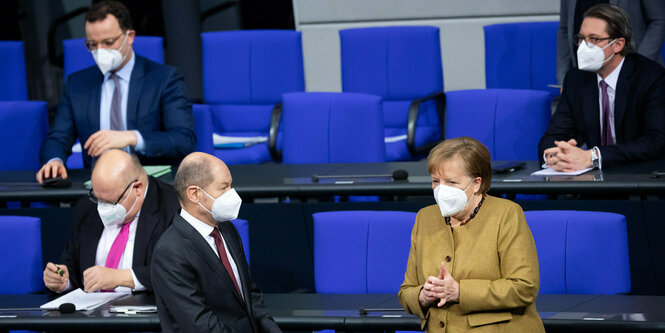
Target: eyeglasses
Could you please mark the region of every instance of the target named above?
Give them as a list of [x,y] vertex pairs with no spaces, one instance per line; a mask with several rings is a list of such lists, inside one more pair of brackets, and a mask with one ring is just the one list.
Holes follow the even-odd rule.
[[603,41],[613,39],[613,37],[607,37],[601,38],[597,37],[585,36],[580,34],[576,34],[578,35],[575,35],[576,45],[580,46],[579,45],[583,42],[586,42],[588,46],[595,45]]
[[84,44],[85,44],[86,49],[91,52],[98,48],[100,43],[101,43],[102,47],[106,48],[110,48],[114,45],[117,40],[125,34],[123,31],[120,35],[114,38],[109,38],[105,39],[100,42],[99,42],[92,40],[85,40]]
[[[122,193],[118,198],[113,204],[113,205],[117,205],[128,190],[134,183],[138,181],[138,179],[135,179],[135,180],[128,184],[127,186]],[[91,189],[88,194],[88,196],[89,200],[95,204],[98,204],[104,201],[99,200],[95,195],[93,191],[93,189]]]

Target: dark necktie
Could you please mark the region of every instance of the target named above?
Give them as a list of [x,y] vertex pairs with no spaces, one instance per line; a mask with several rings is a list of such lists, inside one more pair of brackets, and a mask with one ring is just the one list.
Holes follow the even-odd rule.
[[124,130],[122,122],[121,103],[122,100],[120,84],[118,75],[115,73],[111,73],[111,77],[114,83],[114,88],[111,102],[110,115],[110,130]]
[[239,286],[225,250],[225,247],[218,229],[216,227],[210,234],[214,239],[216,247],[217,247],[218,253],[223,265],[227,271],[237,290],[242,299],[242,295]]
[[609,99],[607,91],[608,84],[603,80],[599,82],[602,92],[602,104],[601,102],[602,109],[602,113],[603,125],[601,131],[601,146],[613,145],[612,133],[610,123],[610,112]]

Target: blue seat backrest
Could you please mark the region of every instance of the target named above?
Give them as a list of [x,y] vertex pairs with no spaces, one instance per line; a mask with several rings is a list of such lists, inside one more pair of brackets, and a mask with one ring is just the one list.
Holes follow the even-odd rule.
[[243,248],[248,264],[250,263],[250,247],[249,230],[248,221],[241,219],[236,219],[231,221],[237,230],[240,236],[242,243]]
[[44,290],[43,279],[43,271],[41,233],[41,220],[35,217],[13,216],[0,216],[0,261],[5,268],[0,271],[0,294],[22,294],[38,292]]
[[551,96],[545,92],[533,90],[499,89],[486,89],[484,90],[464,90],[447,92],[446,121],[446,137],[450,138],[462,136],[470,136],[482,142],[490,151],[493,160],[538,160],[538,143],[549,123],[551,116]]
[[212,134],[213,136],[213,129],[211,111],[209,105],[201,104],[192,104],[192,110],[195,122],[195,131],[197,139],[196,151],[204,152],[210,154],[214,154],[214,148]]
[[404,278],[410,247],[410,238],[416,214],[412,212],[382,211],[340,211],[317,213],[313,214],[314,224],[314,254],[315,286],[318,293],[397,293]]
[[283,113],[282,117],[283,143],[283,163],[344,163],[385,162],[385,154],[381,102],[381,98],[375,95],[348,93],[291,93],[283,95]]
[[0,101],[19,101],[28,99],[28,95],[26,75],[23,41],[0,41],[0,70],[3,74],[3,78],[0,81]]
[[[75,72],[96,64],[95,63],[92,53],[87,50],[84,44],[85,38],[63,40],[64,62],[64,74],[65,78]],[[164,59],[163,38],[152,36],[136,36],[133,44],[133,48],[136,54],[159,63],[164,63]]]
[[443,91],[443,77],[440,46],[439,31],[438,27],[424,26],[402,26],[398,27],[380,27],[345,29],[340,31],[342,75],[343,92],[354,92],[374,94],[381,96],[385,101],[402,100],[409,100],[427,95],[434,92]]
[[557,37],[558,21],[551,22],[525,22],[488,25],[484,27],[485,41],[486,88],[536,89],[546,91],[554,96],[559,94],[559,88],[547,87],[557,83],[556,72]]
[[538,253],[540,272],[540,293],[547,294],[614,294],[630,292],[630,275],[626,221],[624,216],[615,213],[580,211],[527,211],[525,214],[527,222],[532,232]]
[[29,169],[36,170],[41,167],[39,156],[41,145],[47,135],[48,129],[48,116],[47,103],[40,101],[17,101],[15,102],[0,102],[0,143],[0,170],[25,170]]

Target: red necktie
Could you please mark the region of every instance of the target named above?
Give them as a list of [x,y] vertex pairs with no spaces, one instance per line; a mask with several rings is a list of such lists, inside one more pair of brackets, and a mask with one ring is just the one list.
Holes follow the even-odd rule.
[[225,249],[225,247],[218,229],[216,228],[209,234],[214,238],[215,244],[217,248],[219,256],[223,264],[235,286],[237,290],[239,295],[242,297],[239,286],[234,273],[232,269],[228,258]]

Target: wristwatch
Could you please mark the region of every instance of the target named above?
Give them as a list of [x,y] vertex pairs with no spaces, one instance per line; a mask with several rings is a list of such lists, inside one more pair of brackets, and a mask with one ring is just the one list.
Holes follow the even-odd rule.
[[590,151],[591,151],[591,163],[593,168],[599,168],[599,158],[598,149],[597,147],[593,147]]

